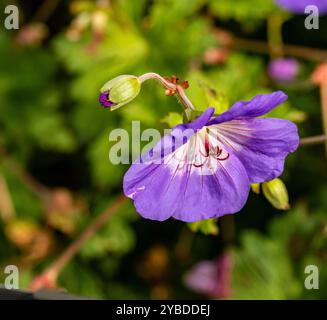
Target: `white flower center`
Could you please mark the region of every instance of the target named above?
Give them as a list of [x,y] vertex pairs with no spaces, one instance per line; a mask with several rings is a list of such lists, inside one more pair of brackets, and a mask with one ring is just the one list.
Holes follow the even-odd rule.
[[210,175],[217,171],[221,167],[221,163],[229,158],[229,154],[221,143],[218,136],[218,128],[214,125],[209,127],[204,127],[190,138],[188,142],[183,145],[170,155],[166,156],[164,161],[175,174],[184,174],[186,169],[189,173],[194,172],[200,175]]

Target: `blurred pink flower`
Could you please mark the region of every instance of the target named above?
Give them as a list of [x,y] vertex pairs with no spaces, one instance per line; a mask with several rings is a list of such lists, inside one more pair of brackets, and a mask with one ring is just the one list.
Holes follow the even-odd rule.
[[34,22],[33,22],[22,27],[17,34],[16,39],[16,43],[22,46],[37,46],[41,45],[42,41],[46,38],[48,34],[48,30],[46,25],[44,23]]
[[216,260],[210,261],[202,261],[195,265],[186,275],[184,279],[185,281],[185,285],[190,289],[198,293],[204,294],[210,297],[215,298],[228,298],[231,296],[232,292],[231,284],[232,280],[232,271],[233,265],[232,260],[232,256],[230,252],[224,252]]
[[273,79],[278,82],[290,82],[294,80],[297,76],[299,72],[299,64],[297,60],[293,58],[278,58],[280,59],[275,59],[270,62],[268,66],[268,73],[272,79]]

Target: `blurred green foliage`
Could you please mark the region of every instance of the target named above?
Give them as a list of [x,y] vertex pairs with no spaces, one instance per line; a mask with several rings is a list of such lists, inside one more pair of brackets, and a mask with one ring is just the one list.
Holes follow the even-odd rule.
[[[113,113],[102,108],[97,101],[100,87],[108,80],[121,74],[140,74],[151,71],[167,76],[175,74],[191,83],[186,93],[199,111],[213,105],[219,114],[236,101],[280,89],[289,94],[289,101],[271,112],[270,116],[286,118],[298,122],[301,136],[321,134],[320,96],[307,79],[315,64],[304,59],[300,61],[304,70],[298,84],[284,87],[273,82],[265,72],[270,53],[255,54],[245,51],[222,48],[223,41],[216,34],[216,28],[223,28],[244,37],[266,41],[265,26],[271,14],[284,14],[272,1],[184,0],[129,1],[125,0],[59,2],[57,7],[40,21],[48,31],[44,42],[35,41],[28,28],[43,3],[30,1],[18,1],[22,14],[21,31],[0,30],[0,174],[4,179],[0,200],[0,284],[3,278],[1,267],[13,262],[21,267],[21,286],[24,287],[66,248],[87,225],[121,194],[122,177],[127,168],[109,163],[108,154],[111,144],[108,138],[111,130],[118,127],[131,131],[131,121],[140,119],[143,129],[151,127],[162,130],[182,122],[181,107],[175,99],[164,95],[161,87],[150,81],[145,83],[140,94],[133,102]],[[235,238],[230,228],[224,229],[223,218],[190,224],[191,231],[180,222],[170,221],[161,223],[140,219],[129,202],[95,235],[84,246],[74,259],[66,265],[59,277],[59,285],[76,294],[102,298],[193,298],[197,296],[182,285],[183,273],[196,262],[215,257],[227,245],[234,244],[233,299],[263,299],[327,298],[326,244],[327,180],[326,160],[322,146],[304,148],[288,158],[283,180],[288,187],[292,209],[286,213],[277,211],[260,195],[251,195],[244,209],[234,216]],[[304,289],[304,266],[315,263],[320,269],[320,290]],[[296,28],[303,28],[302,21],[285,35],[289,38]],[[26,172],[40,182],[41,188],[32,181]],[[13,208],[8,206],[8,196]]]

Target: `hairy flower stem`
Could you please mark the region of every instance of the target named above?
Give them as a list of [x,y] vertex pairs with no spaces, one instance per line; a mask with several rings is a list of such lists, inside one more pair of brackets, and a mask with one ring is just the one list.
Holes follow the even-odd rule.
[[29,287],[31,290],[36,291],[43,288],[51,289],[55,289],[58,276],[60,272],[63,268],[75,255],[81,248],[85,243],[88,240],[104,225],[108,222],[108,220],[128,201],[123,195],[119,195],[114,201],[114,203],[108,206],[106,210],[97,217],[80,235],[53,263],[40,275],[34,278],[30,284]]
[[155,79],[159,81],[165,88],[170,90],[174,90],[176,89],[176,85],[168,81],[163,77],[156,73],[148,72],[150,73],[146,73],[138,77],[141,83],[143,83],[143,82],[151,79]]
[[195,108],[192,103],[188,98],[186,95],[182,86],[176,83],[174,83],[164,78],[158,74],[156,73],[146,73],[138,77],[141,83],[142,83],[147,80],[152,79],[158,80],[163,86],[164,88],[173,94],[177,94],[181,103],[182,103],[187,119],[190,120],[190,112],[191,110],[195,110]]

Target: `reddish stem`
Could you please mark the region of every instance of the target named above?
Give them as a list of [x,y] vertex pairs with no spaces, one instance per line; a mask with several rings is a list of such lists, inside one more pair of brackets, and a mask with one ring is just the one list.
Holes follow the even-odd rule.
[[86,241],[90,239],[111,217],[114,214],[126,203],[127,199],[121,194],[115,201],[112,205],[111,205],[102,213],[95,219],[93,223],[88,226],[80,235],[59,257],[40,275],[34,278],[30,284],[29,288],[34,291],[39,290],[43,288],[54,289],[58,286],[56,284],[58,276],[60,272],[63,268],[75,255],[79,251]]

